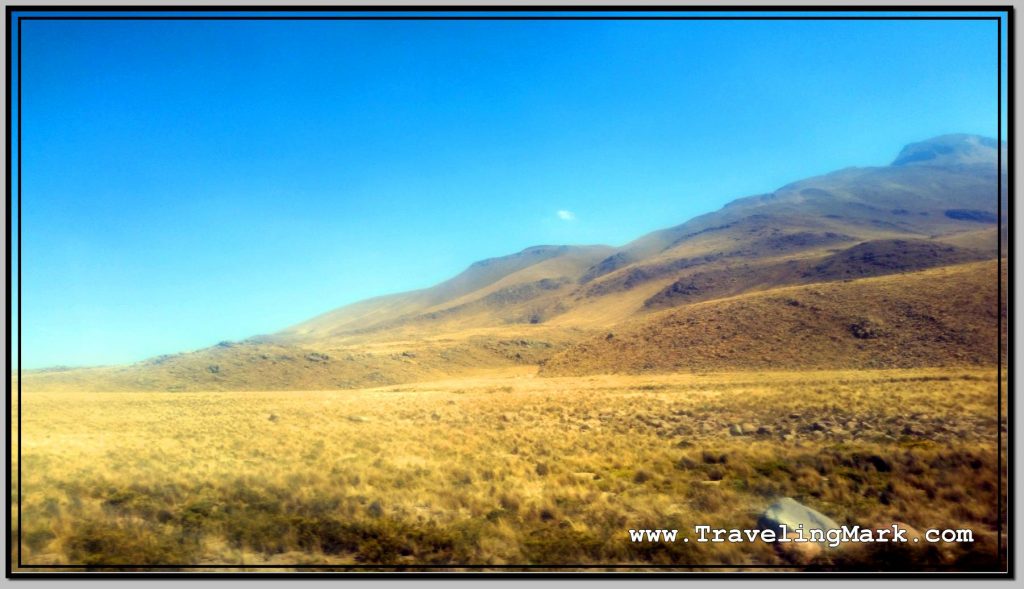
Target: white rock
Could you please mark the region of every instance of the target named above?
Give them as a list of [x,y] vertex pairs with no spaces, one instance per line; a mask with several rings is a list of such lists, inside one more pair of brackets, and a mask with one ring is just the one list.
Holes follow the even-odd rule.
[[763,529],[773,529],[778,534],[782,533],[781,525],[786,525],[788,532],[795,532],[798,527],[803,525],[804,537],[809,537],[809,529],[816,529],[827,530],[840,528],[840,524],[827,516],[798,502],[791,498],[787,497],[778,501],[767,508],[758,520],[758,526]]

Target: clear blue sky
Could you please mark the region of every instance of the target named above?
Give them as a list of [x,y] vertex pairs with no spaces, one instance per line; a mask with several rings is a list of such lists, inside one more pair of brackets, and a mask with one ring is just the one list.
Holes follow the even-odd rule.
[[886,165],[904,144],[953,131],[996,136],[996,24],[991,22],[548,21],[460,22],[24,21],[22,25],[23,162],[23,367],[123,363],[270,332],[365,297],[430,286],[457,273],[473,261],[540,244],[623,244],[647,232],[671,226],[742,196],[770,191],[788,182],[848,166]]

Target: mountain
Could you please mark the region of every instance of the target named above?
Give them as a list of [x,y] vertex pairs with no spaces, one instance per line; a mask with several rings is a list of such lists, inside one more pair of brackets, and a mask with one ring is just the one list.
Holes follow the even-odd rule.
[[695,371],[907,368],[925,366],[966,366],[997,364],[996,332],[1000,320],[1006,321],[997,304],[995,260],[989,260],[910,273],[774,289],[688,305],[626,322],[604,335],[593,336],[554,355],[540,367],[542,376],[562,376],[601,373],[633,373]]
[[[922,165],[932,167],[936,166],[987,165],[992,163],[993,153],[999,146],[995,139],[963,134],[951,134],[937,137],[929,140],[907,145],[899,154],[891,165],[895,166]],[[1006,166],[1006,150],[1001,148],[1002,165]]]
[[534,246],[512,255],[478,261],[455,277],[430,288],[361,302],[332,311],[280,332],[270,339],[277,341],[309,341],[392,327],[418,318],[434,319],[439,314],[450,313],[454,310],[472,311],[471,303],[490,303],[482,306],[493,312],[494,317],[513,322],[529,322],[532,318],[530,306],[520,304],[538,299],[555,300],[567,284],[575,282],[585,270],[611,251],[608,246]]
[[[996,284],[995,258],[1005,256],[1006,224],[997,222],[1008,201],[1004,144],[970,135],[947,135],[905,146],[889,166],[846,169],[788,184],[773,192],[738,199],[720,209],[620,246],[536,246],[508,256],[476,262],[454,278],[427,289],[375,298],[342,307],[275,333],[119,367],[25,372],[22,384],[33,389],[141,390],[315,389],[373,386],[444,377],[515,366],[541,366],[541,375],[615,371],[833,366],[890,366],[993,362],[989,343]],[[851,331],[862,318],[877,337],[861,338]],[[969,300],[954,297],[957,288],[968,288],[976,297]],[[741,333],[745,339],[713,339],[715,334]]]

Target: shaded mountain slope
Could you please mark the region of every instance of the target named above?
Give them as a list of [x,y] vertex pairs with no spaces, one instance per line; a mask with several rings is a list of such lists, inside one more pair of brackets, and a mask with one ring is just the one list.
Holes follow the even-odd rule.
[[906,239],[888,239],[863,242],[851,247],[821,256],[790,258],[779,261],[773,260],[760,264],[753,263],[725,264],[699,269],[678,279],[644,302],[645,309],[658,309],[788,285],[806,284],[893,274],[993,258],[991,254],[934,240]]
[[611,373],[671,372],[683,370],[745,370],[829,368],[886,368],[949,365],[995,365],[998,323],[995,260],[925,270],[921,272],[785,288],[698,303],[633,320],[605,334],[570,346],[543,364],[540,373],[548,376]]

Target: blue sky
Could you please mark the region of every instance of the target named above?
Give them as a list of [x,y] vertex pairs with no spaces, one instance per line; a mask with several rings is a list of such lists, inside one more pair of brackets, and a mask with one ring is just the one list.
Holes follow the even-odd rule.
[[461,271],[472,262],[540,244],[623,244],[645,233],[680,223],[742,196],[770,191],[788,182],[848,166],[886,165],[904,144],[953,131],[996,136],[996,24],[983,21],[229,21],[26,21],[22,23],[23,367],[122,363],[278,330],[320,313],[367,297],[430,286]]

